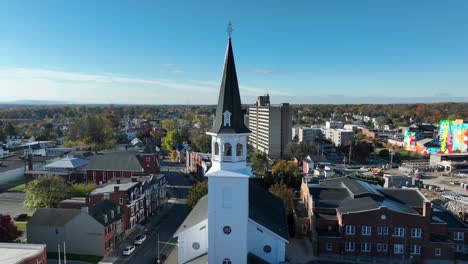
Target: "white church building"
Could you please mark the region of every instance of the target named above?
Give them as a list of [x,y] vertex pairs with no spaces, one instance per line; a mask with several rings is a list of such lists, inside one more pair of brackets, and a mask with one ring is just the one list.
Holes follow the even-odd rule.
[[281,263],[285,261],[285,250],[288,239],[288,230],[285,211],[282,201],[278,198],[252,182],[253,175],[246,163],[247,145],[247,138],[250,134],[250,130],[245,126],[244,121],[230,35],[229,35],[222,80],[219,96],[215,120],[212,128],[207,134],[212,136],[212,149],[211,154],[212,166],[206,174],[208,178],[208,195],[202,197],[178,229],[174,235],[178,240],[178,263],[242,264],[247,263]]

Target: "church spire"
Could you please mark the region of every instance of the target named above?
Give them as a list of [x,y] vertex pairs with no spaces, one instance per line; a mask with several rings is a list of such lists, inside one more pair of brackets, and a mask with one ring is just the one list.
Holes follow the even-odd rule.
[[244,125],[244,117],[242,112],[240,96],[232,47],[231,38],[232,31],[233,31],[231,23],[228,24],[228,43],[225,60],[224,70],[219,95],[215,120],[212,128],[209,132],[214,133],[250,133],[250,130]]

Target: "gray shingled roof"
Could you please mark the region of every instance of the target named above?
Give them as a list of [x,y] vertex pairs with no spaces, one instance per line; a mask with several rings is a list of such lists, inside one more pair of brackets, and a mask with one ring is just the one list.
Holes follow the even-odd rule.
[[[272,232],[287,240],[288,240],[289,236],[285,209],[282,200],[250,181],[249,188],[249,218],[267,228]],[[176,234],[188,229],[204,220],[208,218],[208,195],[204,195],[198,202],[175,233]]]
[[[212,128],[209,132],[216,133],[250,133],[250,130],[244,125],[244,118],[241,106],[241,102],[236,71],[231,41],[230,37],[228,41],[228,46],[225,59],[224,70],[219,95],[215,119]],[[228,127],[224,126],[223,117],[223,113],[228,110],[231,114],[231,126]]]
[[175,233],[176,234],[177,234],[185,230],[190,228],[208,218],[208,195],[205,195],[200,199],[192,210],[179,227]]
[[93,156],[89,158],[89,163],[86,168],[88,170],[104,170],[127,171],[136,171],[140,172],[144,170],[143,169],[136,155],[136,152],[130,151],[124,151],[120,152],[113,152],[98,154]]
[[264,226],[273,232],[280,236],[286,240],[288,240],[289,236],[286,215],[284,205],[282,200],[254,183],[250,182],[249,187],[249,218],[258,223]]
[[[118,213],[117,205],[110,201],[106,199],[100,201],[95,205],[91,207],[90,207],[88,211],[90,216],[92,217],[104,226],[107,226],[114,222],[115,222],[121,219],[122,213]],[[115,212],[114,213],[114,217],[112,217],[112,213],[111,211]],[[107,217],[107,223],[105,220],[105,214]]]
[[41,226],[63,226],[79,214],[80,214],[81,210],[79,209],[74,209],[52,208],[38,208],[34,214],[28,222],[28,225]]
[[383,188],[379,190],[379,191],[389,198],[405,204],[412,207],[422,207],[425,200],[425,199],[418,191],[414,189],[387,188]]
[[460,220],[454,215],[446,209],[434,207],[433,209],[432,218],[436,220],[441,220],[446,223],[447,223],[449,229],[450,228],[454,228],[452,229],[459,228],[468,228],[468,225],[467,225]]

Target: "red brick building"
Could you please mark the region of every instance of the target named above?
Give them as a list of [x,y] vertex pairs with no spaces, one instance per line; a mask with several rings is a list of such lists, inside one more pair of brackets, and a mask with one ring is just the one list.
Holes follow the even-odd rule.
[[30,264],[47,264],[47,254],[46,245],[38,244],[31,244],[9,243],[0,243],[0,263],[7,263]]
[[108,184],[93,191],[86,199],[89,206],[93,206],[102,200],[109,200],[121,207],[122,215],[122,227],[124,231],[131,230],[138,223],[142,222],[145,218],[145,211],[144,207],[145,199],[141,181],[140,183],[134,176],[130,182],[122,183],[118,179],[116,183]]
[[89,163],[86,168],[86,174],[87,182],[93,182],[99,185],[106,183],[113,179],[144,175],[155,174],[160,173],[158,155],[156,154],[149,154],[139,153],[132,151],[123,151],[119,152],[99,153],[89,158]]
[[356,179],[351,177],[342,177],[323,181],[318,184],[308,184],[304,181],[301,187],[301,199],[307,208],[309,217],[309,232],[314,246],[313,251],[315,255],[364,261],[391,259],[421,263],[425,260],[454,260],[457,251],[461,253],[466,250],[468,227],[454,215],[444,209],[433,207],[429,201],[416,189],[396,189],[382,188],[374,183]]
[[211,154],[207,153],[203,153],[191,151],[187,151],[186,166],[187,172],[201,176],[205,176],[204,175],[208,170],[211,166]]

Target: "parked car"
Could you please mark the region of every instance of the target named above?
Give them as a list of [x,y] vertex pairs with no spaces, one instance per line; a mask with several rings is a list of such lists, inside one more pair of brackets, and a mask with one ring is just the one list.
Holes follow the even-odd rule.
[[127,256],[131,255],[135,250],[135,246],[127,246],[123,251],[122,255]]
[[145,241],[147,236],[145,235],[139,235],[141,236],[137,236],[135,239],[134,244],[136,245],[140,245]]

